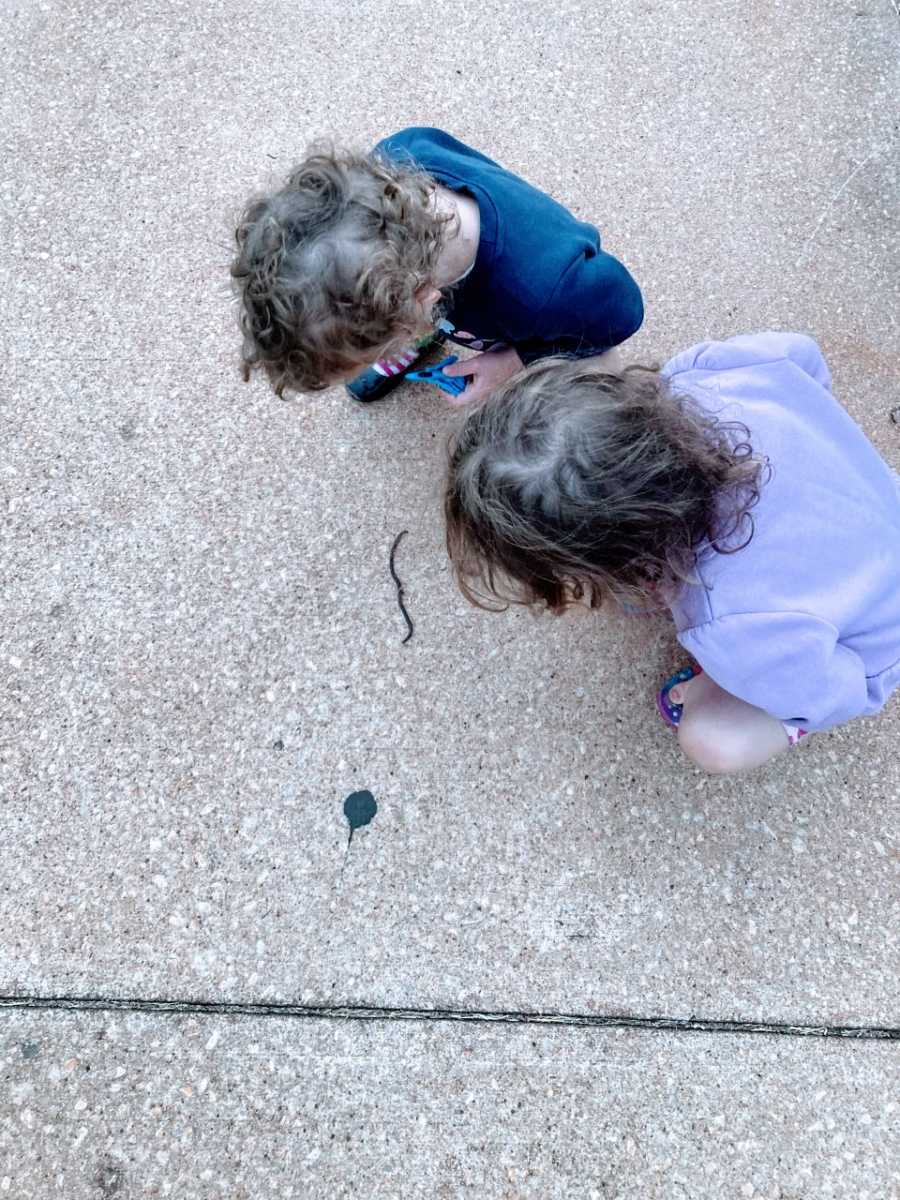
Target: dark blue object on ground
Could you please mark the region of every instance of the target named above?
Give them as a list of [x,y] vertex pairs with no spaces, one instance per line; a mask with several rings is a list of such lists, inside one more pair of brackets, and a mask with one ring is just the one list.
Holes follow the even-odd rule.
[[449,395],[458,396],[463,393],[471,376],[448,376],[444,374],[443,368],[454,363],[458,360],[458,356],[452,355],[432,366],[408,372],[405,376],[407,380],[427,383],[439,387]]
[[349,794],[344,803],[343,810],[350,828],[348,840],[348,848],[355,830],[369,824],[377,813],[377,804],[370,790],[362,790]]

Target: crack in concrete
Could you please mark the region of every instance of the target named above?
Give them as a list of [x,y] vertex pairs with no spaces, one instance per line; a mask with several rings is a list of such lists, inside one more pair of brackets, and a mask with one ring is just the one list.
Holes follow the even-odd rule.
[[649,1032],[692,1032],[716,1034],[743,1034],[859,1040],[900,1041],[900,1026],[801,1024],[778,1022],[698,1018],[646,1017],[624,1014],[598,1015],[559,1011],[518,1011],[398,1007],[367,1005],[327,1005],[170,999],[144,999],[124,997],[46,996],[0,996],[0,1011],[126,1012],[149,1015],[185,1015],[375,1021],[448,1022],[477,1024],[497,1024],[595,1029],[634,1029]]

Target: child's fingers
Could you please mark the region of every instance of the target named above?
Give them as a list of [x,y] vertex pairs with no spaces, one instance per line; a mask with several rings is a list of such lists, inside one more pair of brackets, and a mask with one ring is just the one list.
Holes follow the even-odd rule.
[[452,377],[468,375],[476,375],[479,367],[479,361],[483,356],[479,354],[473,357],[463,361],[458,361],[443,368],[444,374]]
[[461,407],[486,398],[490,393],[490,388],[478,382],[478,377],[474,376],[463,391],[456,395],[446,394],[447,401],[453,407]]

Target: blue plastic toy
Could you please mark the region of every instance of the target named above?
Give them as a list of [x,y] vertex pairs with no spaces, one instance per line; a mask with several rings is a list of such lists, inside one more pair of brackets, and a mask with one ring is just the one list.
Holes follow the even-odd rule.
[[452,355],[429,367],[409,372],[404,376],[407,380],[427,383],[438,387],[451,396],[458,396],[463,393],[471,376],[448,376],[444,374],[443,368],[458,361],[458,356]]

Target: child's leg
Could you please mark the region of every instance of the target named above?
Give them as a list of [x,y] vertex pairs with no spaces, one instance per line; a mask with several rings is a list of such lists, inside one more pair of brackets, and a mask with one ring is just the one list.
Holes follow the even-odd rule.
[[721,688],[704,672],[671,689],[670,699],[684,706],[678,730],[679,743],[685,754],[701,769],[714,774],[728,774],[754,769],[789,748],[789,740],[783,724],[766,712],[733,696]]

